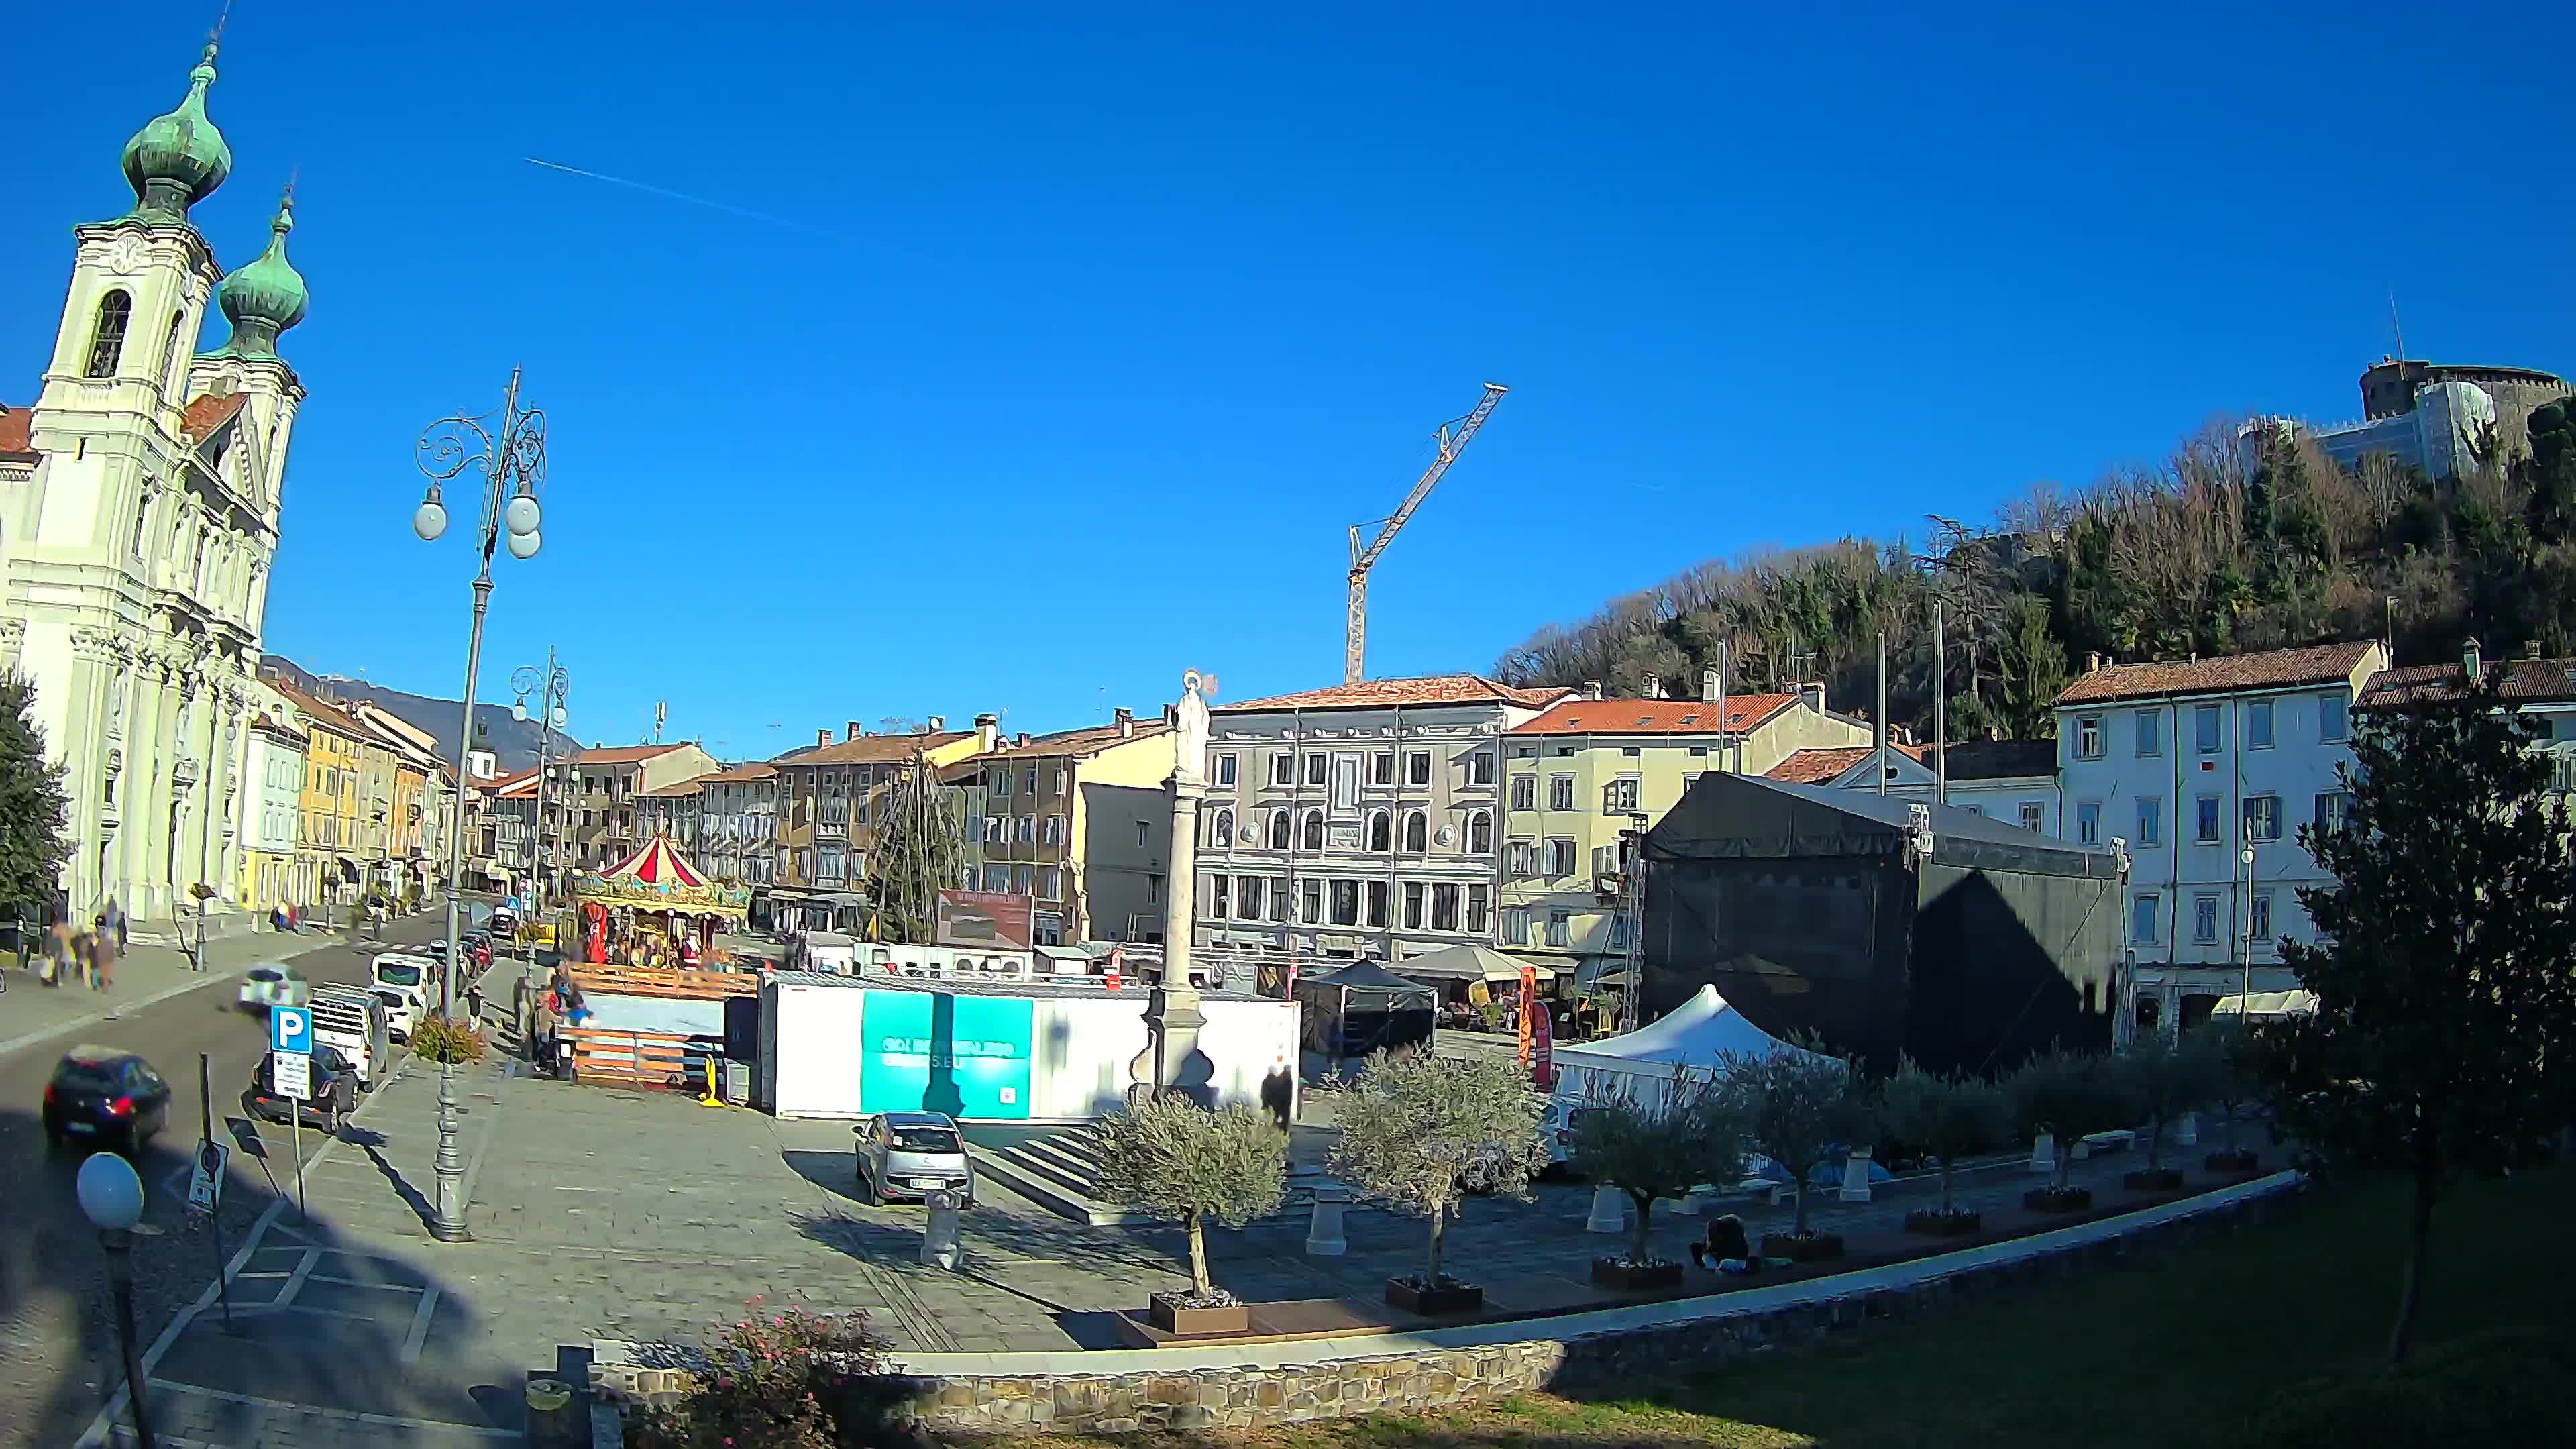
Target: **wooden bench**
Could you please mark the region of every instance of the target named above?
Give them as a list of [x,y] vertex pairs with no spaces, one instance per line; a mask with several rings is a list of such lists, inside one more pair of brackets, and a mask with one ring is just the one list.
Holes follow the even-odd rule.
[[584,993],[687,1000],[708,1000],[757,995],[760,979],[752,973],[699,970],[659,970],[611,966],[575,966],[569,974],[575,986]]

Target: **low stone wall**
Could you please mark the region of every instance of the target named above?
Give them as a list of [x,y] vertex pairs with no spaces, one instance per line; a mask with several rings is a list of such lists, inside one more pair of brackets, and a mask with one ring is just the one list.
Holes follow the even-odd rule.
[[[1117,1433],[1159,1428],[1250,1427],[1378,1412],[1423,1412],[1535,1391],[1635,1381],[1813,1343],[1871,1322],[1925,1317],[1969,1301],[2224,1231],[2274,1211],[2297,1191],[2298,1180],[2285,1174],[2214,1195],[2219,1201],[2181,1204],[2033,1238],[1873,1270],[1706,1298],[1534,1320],[1368,1338],[1242,1346],[1196,1351],[1198,1356],[1232,1361],[1191,1366],[1192,1350],[915,1356],[913,1414],[922,1428],[937,1434],[990,1435],[1048,1431]],[[608,1402],[668,1404],[687,1391],[695,1365],[659,1346],[594,1343],[591,1388]],[[943,1372],[933,1360],[970,1358],[990,1371]],[[1559,1336],[1527,1336],[1550,1326]]]

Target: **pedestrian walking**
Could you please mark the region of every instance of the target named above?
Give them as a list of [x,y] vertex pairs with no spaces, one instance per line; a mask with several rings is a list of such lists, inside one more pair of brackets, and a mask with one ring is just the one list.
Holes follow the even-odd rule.
[[117,953],[114,934],[102,916],[94,925],[91,941],[92,967],[95,989],[105,991],[113,989],[113,969]]

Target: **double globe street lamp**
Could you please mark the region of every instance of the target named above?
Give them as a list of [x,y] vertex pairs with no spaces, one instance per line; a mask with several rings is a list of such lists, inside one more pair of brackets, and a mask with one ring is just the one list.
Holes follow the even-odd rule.
[[[510,556],[524,561],[539,552],[541,512],[537,496],[546,470],[546,424],[543,411],[519,407],[519,369],[514,369],[498,414],[447,416],[430,426],[416,442],[416,464],[430,482],[413,518],[414,533],[426,543],[440,539],[448,525],[442,485],[479,470],[482,507],[477,535],[479,570],[472,584],[472,614],[456,755],[460,771],[472,748],[475,698],[484,625],[492,586],[492,557],[505,543]],[[439,1138],[435,1161],[436,1189],[431,1232],[441,1242],[462,1242],[470,1237],[464,1221],[463,1180],[452,1060],[442,1060],[438,1106]],[[461,871],[463,810],[449,816],[446,957],[440,983],[441,1016],[452,1022],[462,932]]]

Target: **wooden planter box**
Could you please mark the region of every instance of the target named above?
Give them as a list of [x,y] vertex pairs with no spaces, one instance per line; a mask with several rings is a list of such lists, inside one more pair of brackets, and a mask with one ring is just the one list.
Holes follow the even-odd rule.
[[1148,1319],[1159,1330],[1180,1337],[1238,1334],[1249,1331],[1249,1304],[1241,1304],[1207,1307],[1182,1306],[1167,1295],[1157,1294],[1149,1298]]
[[1475,1312],[1483,1307],[1482,1287],[1464,1284],[1446,1284],[1426,1290],[1405,1279],[1391,1278],[1386,1282],[1385,1299],[1392,1306],[1425,1316],[1442,1316]]
[[1592,1260],[1589,1279],[1596,1285],[1629,1292],[1652,1291],[1678,1287],[1683,1282],[1683,1265],[1678,1262],[1659,1262],[1641,1266],[1632,1265],[1605,1258]]
[[2133,1171],[2124,1175],[2123,1184],[2128,1190],[2143,1192],[2161,1192],[2178,1190],[2182,1186],[2183,1174],[2178,1168],[2150,1168]]
[[1922,1209],[1909,1213],[1905,1221],[1905,1230],[1910,1233],[1938,1236],[1962,1236],[1980,1232],[1982,1227],[1981,1213],[1972,1210],[1958,1209],[1945,1213],[1937,1209]]
[[1796,1263],[1804,1263],[1836,1259],[1844,1256],[1844,1242],[1838,1234],[1812,1231],[1804,1235],[1789,1233],[1764,1234],[1760,1246],[1760,1255],[1765,1258],[1780,1258]]
[[2088,1210],[2092,1205],[2092,1195],[2089,1189],[2077,1188],[2058,1189],[2052,1187],[2031,1190],[2025,1193],[2023,1200],[2025,1209],[2034,1212],[2076,1212]]
[[2205,1158],[2205,1169],[2215,1173],[2250,1174],[2260,1169],[2261,1155],[2248,1149],[2234,1152],[2213,1152]]

